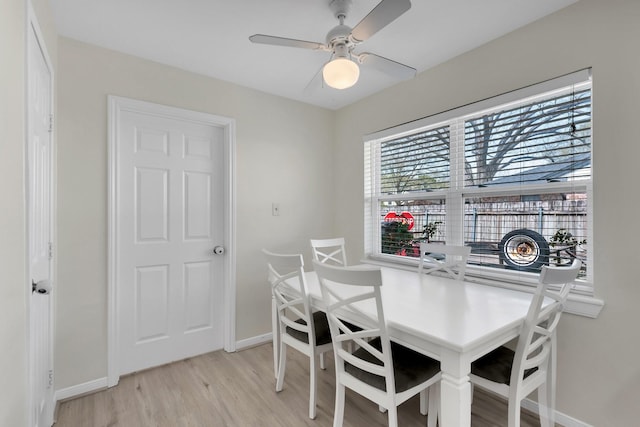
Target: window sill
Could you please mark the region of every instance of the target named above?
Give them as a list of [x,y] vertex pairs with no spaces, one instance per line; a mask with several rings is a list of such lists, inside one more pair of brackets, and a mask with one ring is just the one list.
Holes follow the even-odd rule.
[[[563,312],[590,318],[597,318],[604,306],[604,301],[593,296],[586,292],[580,291],[571,291],[567,299],[566,306]],[[467,275],[467,280],[472,282],[490,286],[495,286],[527,292],[531,292],[531,285],[522,284],[497,280],[492,280],[488,278],[475,276],[472,273]],[[391,262],[386,260],[370,257],[360,261],[363,263],[385,267],[397,268],[412,271],[416,271],[416,260],[407,260],[407,262]]]

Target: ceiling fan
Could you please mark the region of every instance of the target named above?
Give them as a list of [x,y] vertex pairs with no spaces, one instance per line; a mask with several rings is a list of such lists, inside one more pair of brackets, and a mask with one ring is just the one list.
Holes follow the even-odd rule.
[[332,0],[329,6],[340,23],[328,32],[325,44],[321,43],[260,34],[255,34],[249,37],[250,41],[254,43],[300,48],[331,52],[331,58],[323,67],[322,72],[325,83],[330,86],[337,89],[345,89],[354,85],[359,77],[359,64],[373,67],[395,78],[404,80],[414,77],[417,72],[414,68],[369,52],[355,53],[356,46],[365,41],[396,19],[412,7],[410,0],[383,0],[373,9],[353,28],[348,27],[344,22],[353,0]]

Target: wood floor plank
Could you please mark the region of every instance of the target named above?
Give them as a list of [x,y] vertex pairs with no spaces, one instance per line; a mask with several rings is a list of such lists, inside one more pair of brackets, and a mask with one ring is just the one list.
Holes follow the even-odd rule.
[[[59,403],[56,427],[263,427],[332,427],[335,386],[332,355],[327,355],[327,370],[319,370],[317,416],[315,420],[308,419],[309,373],[308,358],[293,350],[288,350],[284,389],[276,394],[271,343],[233,353],[215,352],[125,376],[116,387]],[[472,427],[501,427],[507,425],[506,402],[476,388],[472,409]],[[348,390],[344,427],[387,427],[387,415],[378,411],[378,406]],[[399,407],[399,425],[404,426],[426,426],[426,417],[419,414],[418,398],[413,398]],[[540,425],[536,414],[523,411],[521,427],[536,427]]]

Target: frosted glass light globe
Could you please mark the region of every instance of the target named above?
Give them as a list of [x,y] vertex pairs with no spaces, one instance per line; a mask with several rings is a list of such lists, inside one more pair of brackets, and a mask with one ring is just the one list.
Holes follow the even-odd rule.
[[351,87],[358,81],[359,75],[359,66],[353,61],[343,57],[339,57],[326,64],[323,69],[323,78],[328,86],[338,89],[345,89]]

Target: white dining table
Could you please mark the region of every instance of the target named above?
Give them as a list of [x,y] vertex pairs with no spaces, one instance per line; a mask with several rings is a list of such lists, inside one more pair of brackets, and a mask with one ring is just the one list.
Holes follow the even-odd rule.
[[[483,355],[517,337],[531,301],[532,294],[514,290],[462,281],[431,275],[419,275],[415,270],[411,271],[395,268],[382,267],[383,285],[381,289],[385,316],[390,336],[392,340],[440,361],[442,374],[441,387],[441,408],[440,425],[444,427],[467,427],[471,425],[471,389],[469,376],[472,362]],[[315,308],[322,310],[324,306],[317,275],[313,272],[306,272],[305,277],[311,302]]]

